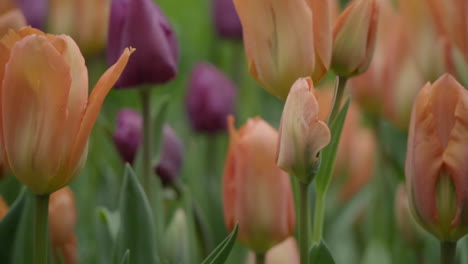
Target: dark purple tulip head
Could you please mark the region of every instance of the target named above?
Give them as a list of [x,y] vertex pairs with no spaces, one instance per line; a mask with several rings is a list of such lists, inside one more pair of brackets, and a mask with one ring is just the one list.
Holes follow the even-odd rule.
[[222,37],[232,39],[242,40],[242,26],[232,0],[213,0],[213,15],[215,28],[217,33]]
[[113,140],[116,147],[123,161],[127,162],[132,164],[136,156],[139,146],[141,142],[142,126],[142,119],[141,115],[137,112],[131,109],[127,108],[120,110],[117,116],[116,129],[113,136]]
[[48,7],[48,0],[17,0],[18,5],[22,11],[27,21],[27,24],[32,26],[32,27],[44,30],[45,23]]
[[186,104],[189,120],[193,129],[198,132],[214,133],[226,130],[227,123],[226,119],[228,115],[233,114],[235,105],[236,89],[235,85],[219,70],[209,63],[203,62],[196,65],[192,71],[189,83],[189,88],[186,100]]
[[184,154],[184,150],[183,145],[181,141],[169,125],[165,125],[163,130],[163,134],[161,156],[160,160],[155,169],[156,174],[158,175],[164,187],[172,184],[178,177],[183,164]]
[[112,0],[107,48],[107,60],[109,65],[115,63],[124,49],[130,46],[136,49],[119,79],[115,85],[116,88],[130,88],[144,84],[161,84],[167,82],[175,77],[177,72],[178,52],[178,46],[176,37],[169,22],[159,7],[151,0]]

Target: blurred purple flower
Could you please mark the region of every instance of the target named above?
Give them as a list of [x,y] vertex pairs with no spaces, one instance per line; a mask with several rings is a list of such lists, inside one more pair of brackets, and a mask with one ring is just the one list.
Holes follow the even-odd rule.
[[167,186],[173,183],[178,177],[183,164],[184,154],[184,150],[183,145],[181,141],[169,125],[165,125],[163,131],[162,148],[161,157],[159,162],[155,168],[155,171],[164,186]]
[[46,15],[47,17],[48,4],[48,0],[17,0],[18,5],[22,11],[26,19],[28,24],[35,28],[43,30],[45,25]]
[[236,93],[236,88],[232,81],[227,78],[222,72],[210,64],[205,62],[197,64],[193,69],[189,83],[189,88],[186,100],[186,104],[189,120],[193,129],[198,132],[214,133],[226,130],[227,124],[226,117],[234,112]]
[[141,115],[137,112],[131,109],[126,108],[121,110],[120,110],[117,116],[116,129],[113,136],[113,140],[116,147],[123,161],[127,162],[131,164],[133,163],[138,150],[139,145],[141,144],[142,124],[142,119]]
[[159,7],[152,0],[112,0],[108,39],[107,60],[109,65],[116,62],[123,49],[130,46],[137,49],[132,56],[127,65],[123,73],[115,86],[117,88],[130,88],[147,83],[154,84],[159,84],[167,82],[175,77],[177,73],[178,51],[178,46],[176,37],[169,22]]
[[242,28],[241,23],[233,3],[233,0],[213,0],[213,11],[214,23],[217,34],[225,38],[242,40]]

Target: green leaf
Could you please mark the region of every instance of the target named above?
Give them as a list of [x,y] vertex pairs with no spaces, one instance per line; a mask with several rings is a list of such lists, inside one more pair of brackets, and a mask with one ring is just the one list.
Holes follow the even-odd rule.
[[318,193],[324,193],[328,188],[331,178],[334,167],[337,152],[341,134],[343,128],[350,102],[349,98],[346,103],[333,122],[330,127],[331,136],[331,140],[329,145],[322,150],[321,157],[321,162],[320,167],[315,180],[316,189]]
[[122,258],[121,262],[119,263],[122,264],[129,264],[130,262],[130,251],[128,250],[126,250],[123,257]]
[[120,261],[123,257],[125,251],[130,250],[132,257],[132,264],[138,264],[159,263],[159,260],[155,238],[155,230],[153,217],[148,200],[131,167],[127,165],[125,171],[124,181],[122,185],[118,210],[120,214],[120,226],[117,238],[116,245],[114,252],[114,258],[115,262]]
[[203,264],[220,264],[225,262],[229,255],[232,249],[234,244],[237,237],[238,228],[238,224],[236,224],[233,230],[230,235],[223,240],[215,249],[202,263]]
[[407,136],[404,132],[397,128],[389,122],[384,120],[378,120],[378,134],[379,144],[381,144],[384,157],[390,164],[395,171],[392,175],[397,175],[400,181],[405,181],[405,176],[404,172],[406,156],[407,146]]
[[325,264],[334,264],[335,262],[324,240],[317,244],[314,244],[311,248],[309,252],[309,256],[310,262],[312,264],[318,264],[316,263]]
[[161,146],[163,138],[163,129],[165,122],[166,124],[166,119],[168,111],[168,108],[170,100],[169,96],[165,95],[167,96],[163,96],[158,100],[156,110],[156,115],[154,119],[153,128],[153,134],[156,136],[153,138],[154,144],[154,153],[156,158],[159,159],[160,154],[161,150]]
[[10,262],[11,255],[13,243],[12,242],[15,238],[20,220],[22,215],[23,209],[26,203],[26,189],[27,188],[23,187],[20,193],[11,207],[7,214],[0,222],[0,259],[6,263]]
[[[14,239],[10,238],[9,241],[13,241],[13,246],[11,263],[18,264],[25,264],[34,263],[34,255],[32,254],[32,250],[34,246],[34,233],[35,229],[34,220],[35,207],[34,198],[34,194],[30,190],[26,190],[25,195],[25,200],[24,205],[22,209],[21,216],[19,220],[16,233]],[[29,254],[25,254],[25,252],[30,252]]]
[[118,211],[112,212],[108,210],[109,209],[102,207],[98,207],[97,211],[99,218],[102,222],[107,228],[112,239],[113,242],[117,239],[117,235],[119,230],[120,222],[120,215]]

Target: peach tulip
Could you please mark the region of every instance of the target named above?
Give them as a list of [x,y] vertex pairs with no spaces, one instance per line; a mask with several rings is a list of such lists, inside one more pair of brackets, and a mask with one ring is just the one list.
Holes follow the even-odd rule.
[[272,0],[253,1],[249,0],[233,0],[243,28],[243,36],[250,74],[270,93],[283,100],[287,97],[289,91],[294,81],[301,77],[309,76],[317,83],[325,76],[329,68],[331,56],[332,37],[331,32],[331,1],[315,0],[290,0],[286,1]]
[[7,33],[9,29],[17,30],[26,25],[26,20],[23,14],[19,8],[14,4],[14,1],[8,0],[2,0],[0,3],[0,37]]
[[327,125],[323,121],[319,120],[319,105],[316,97],[313,83],[310,78],[299,78],[293,85],[286,101],[281,119],[277,164],[283,170],[297,177],[303,182],[308,183],[312,180],[312,172],[317,165],[318,154],[324,147],[328,145],[331,139],[330,131]]
[[88,75],[84,60],[77,45],[70,37],[63,35],[58,36],[46,34],[38,30],[27,27],[16,32],[11,31],[0,40],[0,146],[4,164],[20,181],[38,195],[49,194],[67,185],[78,175],[86,160],[88,139],[105,97],[122,72],[133,50],[125,49],[119,61],[108,70],[97,83],[90,96],[88,98]]
[[367,70],[372,59],[376,40],[376,36],[378,16],[378,0],[354,0],[343,12],[337,19],[334,26],[333,31],[332,67],[336,75],[348,77],[361,74]]
[[400,184],[397,188],[395,196],[395,201],[394,208],[396,224],[399,232],[405,242],[410,246],[415,249],[420,250],[422,245],[423,239],[421,229],[414,220],[412,216],[409,203],[407,190],[404,184]]
[[407,149],[406,165],[405,170],[410,204],[416,219],[421,226],[441,240],[446,241],[456,241],[468,232],[468,165],[466,161],[468,157],[468,93],[452,76],[445,74],[432,84],[426,84],[419,93],[416,99],[411,118]]
[[293,234],[295,223],[295,213],[290,180],[287,174],[276,166],[275,160],[278,137],[278,132],[263,120],[259,118],[249,119],[245,125],[236,132],[233,117],[228,117],[230,137],[230,143],[225,165],[223,183],[223,198],[225,223],[228,229],[232,230],[237,222],[239,224],[238,241],[258,253],[263,253]]
[[[299,251],[297,243],[295,237],[289,237],[281,243],[275,246],[266,252],[265,257],[265,264],[299,264],[300,262]],[[258,264],[255,260],[255,254],[252,252],[250,252],[247,260],[247,264]]]

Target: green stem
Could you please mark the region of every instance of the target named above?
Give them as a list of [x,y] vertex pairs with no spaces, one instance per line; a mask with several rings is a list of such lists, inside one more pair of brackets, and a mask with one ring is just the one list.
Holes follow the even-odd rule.
[[333,106],[329,116],[327,122],[329,125],[333,122],[341,107],[341,103],[343,95],[347,81],[347,77],[345,77],[337,76],[335,83],[335,93],[334,97]]
[[143,125],[143,140],[142,144],[143,152],[142,162],[143,180],[143,184],[145,192],[150,203],[150,205],[153,205],[153,201],[152,196],[153,195],[152,184],[153,175],[152,170],[152,166],[151,162],[153,153],[152,152],[152,131],[151,108],[151,89],[146,87],[141,89],[141,101],[142,105]]
[[300,264],[308,264],[309,234],[309,201],[308,190],[309,184],[307,184],[300,182],[299,185],[299,226],[298,234],[299,236],[300,258]]
[[49,197],[49,193],[44,195],[35,195],[35,224],[34,247],[34,256],[35,264],[47,264],[48,262],[49,245],[48,234],[48,215]]
[[326,192],[317,192],[315,203],[314,219],[313,234],[313,241],[314,243],[318,243],[321,241],[323,232],[324,213],[325,209],[325,197]]
[[264,264],[265,262],[265,253],[256,253],[255,256],[255,264]]
[[440,244],[440,264],[455,264],[456,254],[456,248],[457,242],[447,241],[441,241]]

